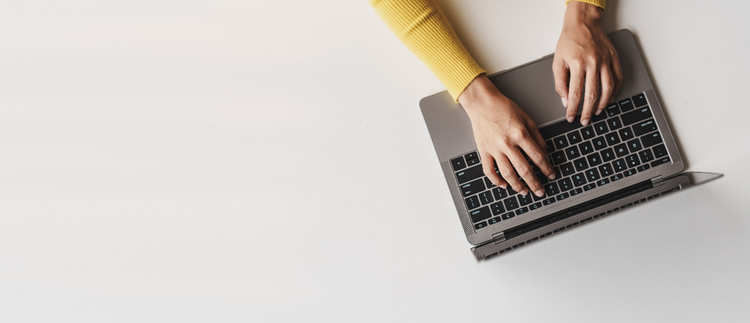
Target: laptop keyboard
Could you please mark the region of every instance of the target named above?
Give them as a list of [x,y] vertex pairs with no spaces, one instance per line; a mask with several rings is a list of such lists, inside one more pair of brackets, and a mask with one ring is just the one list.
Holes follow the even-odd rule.
[[565,120],[539,129],[547,144],[547,150],[556,173],[556,180],[552,181],[542,174],[538,167],[529,161],[545,191],[545,196],[539,197],[530,192],[527,196],[520,195],[509,186],[505,189],[495,186],[484,174],[478,153],[474,151],[451,159],[451,164],[475,230],[481,229],[544,207],[582,193],[608,184],[671,161],[644,93],[608,105],[599,116],[592,115],[590,124],[583,128],[578,117],[572,124]]

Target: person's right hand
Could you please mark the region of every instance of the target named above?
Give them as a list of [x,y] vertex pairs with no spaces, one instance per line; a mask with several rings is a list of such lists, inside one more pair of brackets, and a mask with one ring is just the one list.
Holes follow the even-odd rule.
[[[544,195],[544,188],[536,177],[532,168],[523,156],[522,151],[538,166],[544,175],[551,179],[555,179],[555,173],[547,157],[545,142],[538,130],[534,121],[514,102],[502,94],[486,76],[482,74],[473,80],[458,98],[459,103],[463,106],[470,118],[475,139],[482,162],[484,172],[494,184],[504,188],[509,184],[517,192],[525,196],[529,193],[519,176],[524,180],[534,194],[540,197]],[[494,167],[496,163],[501,177],[496,174]]]

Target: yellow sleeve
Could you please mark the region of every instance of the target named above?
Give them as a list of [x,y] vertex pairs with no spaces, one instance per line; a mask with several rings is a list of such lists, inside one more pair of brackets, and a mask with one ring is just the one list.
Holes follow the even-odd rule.
[[438,78],[444,85],[455,101],[476,76],[486,72],[473,59],[463,45],[448,22],[446,17],[434,0],[369,0],[372,6],[388,26],[397,36]]
[[566,0],[566,5],[571,1],[577,1],[592,4],[597,6],[603,9],[605,9],[607,0]]

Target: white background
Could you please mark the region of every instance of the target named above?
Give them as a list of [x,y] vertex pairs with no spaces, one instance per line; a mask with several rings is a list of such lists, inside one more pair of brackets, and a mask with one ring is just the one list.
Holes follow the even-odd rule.
[[[750,49],[749,2],[610,1],[605,26],[610,31],[628,27],[636,36],[689,168],[726,173],[720,180],[588,225],[485,263],[476,264],[461,229],[417,104],[422,97],[443,90],[442,85],[392,34],[366,1],[92,1],[4,1],[0,18],[0,322],[459,322],[746,322],[750,317],[750,220],[748,216],[748,80]],[[481,65],[493,73],[554,52],[565,8],[561,1],[445,1],[441,2],[462,39]]]

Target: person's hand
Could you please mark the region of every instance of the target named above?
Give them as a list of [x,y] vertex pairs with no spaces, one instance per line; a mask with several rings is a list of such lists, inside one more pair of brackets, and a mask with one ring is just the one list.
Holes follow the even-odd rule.
[[[562,32],[558,42],[554,57],[553,66],[556,93],[561,97],[563,105],[567,108],[566,117],[569,122],[573,121],[580,103],[583,99],[583,109],[581,115],[581,122],[584,126],[588,124],[593,112],[598,116],[612,99],[613,100],[619,90],[623,76],[617,53],[601,27],[602,9],[593,5],[576,1],[570,1],[566,10]],[[585,81],[585,92],[582,96]]]
[[[470,118],[475,139],[482,162],[484,172],[494,184],[504,188],[509,184],[517,192],[525,196],[529,193],[519,176],[528,184],[532,192],[540,197],[544,195],[544,189],[521,151],[525,152],[532,162],[538,166],[542,173],[550,179],[554,179],[555,173],[547,157],[545,142],[538,130],[534,121],[514,102],[502,94],[483,73],[473,80],[458,98],[459,103],[463,106]],[[498,176],[494,168],[496,163],[502,177]]]

